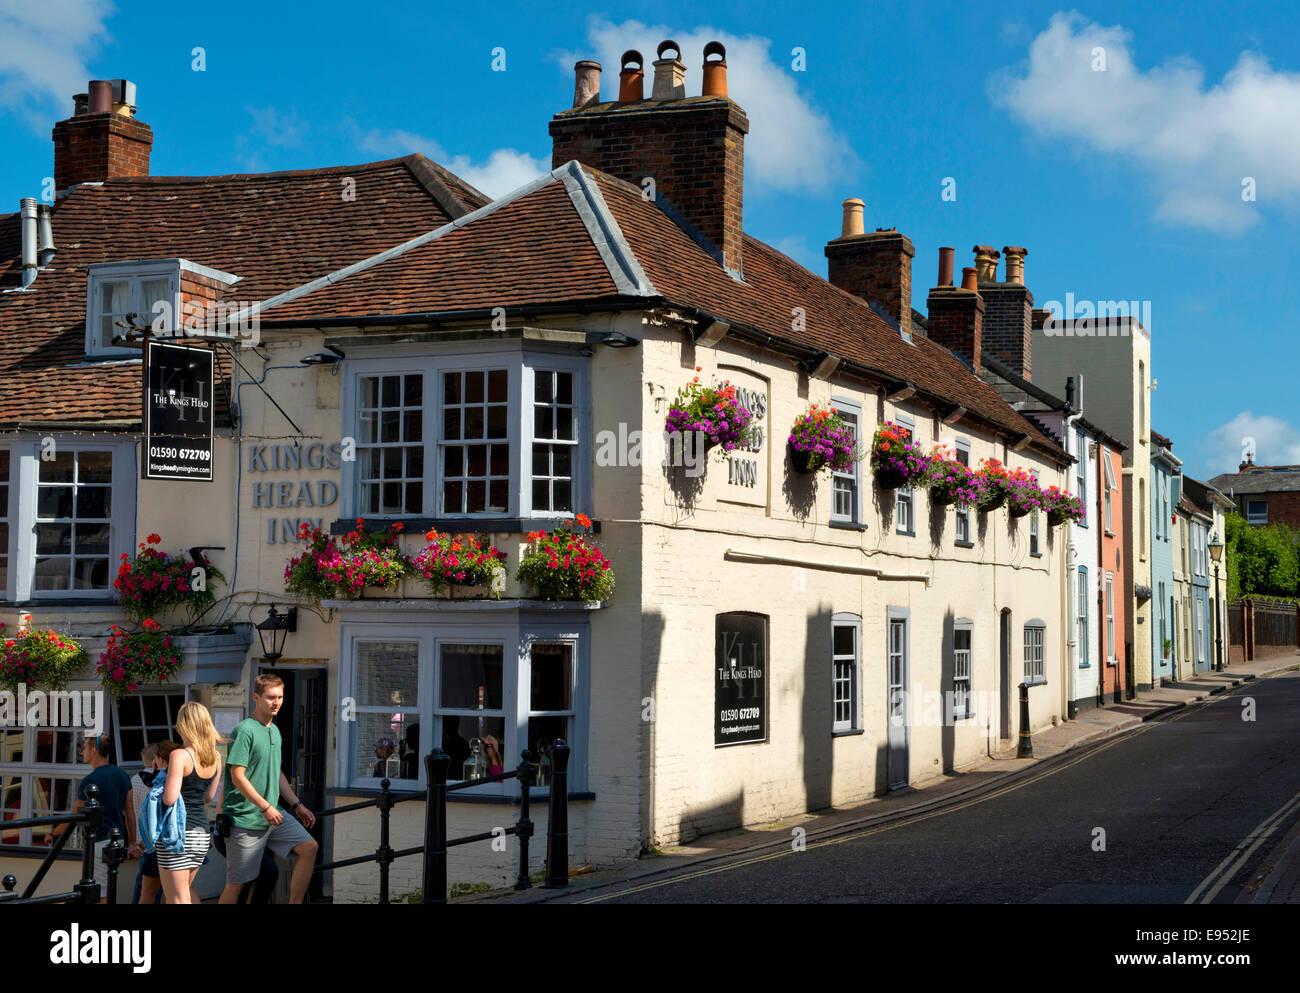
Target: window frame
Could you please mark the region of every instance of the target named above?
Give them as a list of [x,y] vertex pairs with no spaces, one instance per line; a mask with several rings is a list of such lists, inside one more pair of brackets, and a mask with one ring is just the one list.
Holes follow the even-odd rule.
[[[860,462],[855,460],[850,472],[831,471],[831,512],[830,519],[832,523],[851,525],[858,525],[862,523],[861,498],[862,494]],[[853,417],[855,421],[855,438],[858,448],[862,447],[862,433],[863,425],[861,404],[840,396],[832,396],[830,407],[833,411]],[[852,507],[850,514],[846,516],[836,511],[837,482],[848,485]]]
[[1103,528],[1106,534],[1115,535],[1113,517],[1113,494],[1117,486],[1114,470],[1108,449],[1102,445],[1101,452],[1103,463],[1104,484],[1103,503]]
[[[1046,674],[1046,623],[1039,619],[1032,619],[1023,625],[1022,636],[1024,670],[1024,682],[1029,686],[1046,685],[1048,681]],[[1037,636],[1033,639],[1029,638],[1032,631]]]
[[[895,489],[895,534],[912,537],[916,535],[916,503],[914,486],[910,484]],[[908,431],[907,441],[916,444],[916,422],[914,418],[897,410],[892,422]],[[903,515],[901,508],[906,504],[907,529],[901,527]]]
[[[832,615],[831,632],[831,735],[861,733],[863,729],[861,713],[862,619],[858,614],[839,612]],[[839,720],[837,715],[840,702],[838,690],[841,681],[837,674],[837,664],[847,659],[850,663],[849,696],[849,720],[845,722]],[[854,648],[852,657],[837,655],[835,651],[835,632],[840,628],[853,630]]]
[[[372,347],[348,347],[340,415],[344,438],[360,436],[359,413],[362,377],[420,372],[425,379],[422,393],[424,465],[422,513],[395,514],[361,514],[361,474],[358,460],[343,460],[339,477],[343,520],[364,516],[369,520],[394,521],[413,518],[452,519],[471,523],[518,518],[548,520],[573,519],[577,513],[590,508],[591,468],[589,455],[592,451],[589,359],[569,348],[544,345],[538,342],[470,340],[448,346],[414,348],[397,354]],[[506,443],[510,448],[509,501],[505,512],[445,513],[440,510],[444,477],[442,454],[446,444],[443,435],[442,410],[443,372],[507,369],[509,405]],[[572,512],[535,510],[532,505],[532,448],[534,439],[535,371],[565,371],[573,374],[576,455],[573,460]]]
[[1114,612],[1115,605],[1114,572],[1107,571],[1105,575],[1104,596],[1104,602],[1106,634],[1105,648],[1106,652],[1106,665],[1111,666],[1117,665],[1116,644],[1116,636]]
[[[1244,501],[1245,505],[1245,515],[1247,523],[1253,525],[1267,525],[1268,521],[1268,500],[1250,500],[1248,499]],[[1262,510],[1257,512],[1251,509],[1253,507],[1262,507]]]
[[1091,589],[1089,583],[1089,569],[1085,566],[1079,566],[1076,573],[1076,638],[1079,648],[1077,668],[1090,668],[1089,638]]
[[[953,692],[951,708],[951,717],[952,721],[972,719],[976,717],[973,694],[974,652],[975,645],[974,632],[974,621],[970,618],[956,618],[953,623],[953,631],[951,648],[953,661]],[[966,665],[966,676],[959,676],[958,654],[957,635],[960,632],[967,634],[970,647],[964,650],[967,654]],[[957,710],[957,695],[958,685],[961,681],[965,683],[964,710]]]
[[[9,528],[7,585],[0,592],[5,602],[50,604],[78,600],[115,602],[118,597],[111,584],[122,553],[131,554],[135,548],[136,504],[139,472],[137,439],[106,440],[79,434],[37,435],[25,432],[0,447],[9,450],[10,462],[8,520]],[[109,519],[108,575],[106,589],[35,590],[36,532],[41,451],[45,437],[54,437],[56,452],[67,451],[108,452],[112,456],[111,513]]]
[[87,266],[86,308],[85,313],[85,355],[94,358],[141,358],[139,349],[101,344],[98,337],[101,314],[97,302],[98,290],[104,283],[125,281],[129,282],[127,309],[123,313],[135,312],[140,320],[150,324],[156,316],[151,312],[144,312],[140,296],[143,281],[166,277],[170,282],[169,293],[172,303],[172,326],[163,329],[169,333],[173,332],[181,312],[181,261],[177,259],[165,260],[141,260],[91,264]]
[[1087,481],[1088,477],[1088,455],[1090,440],[1081,428],[1076,430],[1077,460],[1075,477],[1077,494],[1084,507],[1084,520],[1077,525],[1087,529],[1089,516],[1088,491]]
[[[954,508],[954,542],[961,546],[973,545],[971,522],[971,509],[957,504]],[[957,461],[969,468],[971,455],[971,444],[968,438],[957,437],[954,442],[954,452]]]
[[1029,553],[1031,557],[1042,557],[1040,545],[1040,515],[1038,510],[1031,510],[1029,517]]
[[[502,708],[505,716],[505,732],[501,746],[504,771],[516,768],[531,713],[531,653],[533,644],[572,643],[571,696],[569,792],[584,792],[587,787],[587,747],[590,719],[590,666],[591,632],[587,612],[559,618],[519,610],[490,614],[473,610],[437,612],[433,619],[414,623],[409,613],[366,612],[366,616],[344,616],[340,625],[339,698],[355,697],[357,674],[356,644],[361,641],[418,641],[417,698],[421,727],[429,726],[420,748],[442,739],[439,700],[442,645],[475,643],[501,645],[503,665]],[[338,739],[335,760],[335,782],[344,790],[378,790],[381,777],[356,775],[358,721],[344,721],[341,709],[336,724]],[[513,779],[497,783],[487,783],[456,791],[458,796],[519,797],[518,781]],[[389,779],[404,789],[428,788],[422,760],[418,765],[416,779]],[[549,786],[532,786],[532,796],[549,794]],[[460,781],[460,770],[449,770],[448,783]]]

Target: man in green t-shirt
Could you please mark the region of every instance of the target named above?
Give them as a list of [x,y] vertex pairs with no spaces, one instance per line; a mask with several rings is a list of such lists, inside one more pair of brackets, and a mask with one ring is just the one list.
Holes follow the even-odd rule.
[[[303,903],[308,888],[319,846],[306,829],[314,826],[315,815],[297,800],[282,770],[281,737],[274,719],[284,701],[283,679],[273,674],[260,674],[254,682],[254,713],[237,726],[227,751],[226,782],[222,808],[234,825],[226,842],[227,882],[219,901],[224,904],[236,903],[244,884],[258,877],[265,847],[287,859],[291,851],[297,855],[290,882],[290,903]],[[281,798],[293,801],[288,810],[301,819],[301,823],[277,808]]]

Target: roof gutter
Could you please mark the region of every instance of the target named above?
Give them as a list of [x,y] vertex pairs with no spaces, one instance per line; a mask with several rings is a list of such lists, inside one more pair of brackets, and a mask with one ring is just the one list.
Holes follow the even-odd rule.
[[428,311],[389,315],[371,315],[352,317],[262,319],[261,328],[290,328],[373,327],[378,326],[443,324],[493,319],[501,315],[520,317],[580,313],[585,314],[643,308],[668,303],[663,297],[634,297],[614,296],[610,297],[546,304],[529,304],[468,310]]

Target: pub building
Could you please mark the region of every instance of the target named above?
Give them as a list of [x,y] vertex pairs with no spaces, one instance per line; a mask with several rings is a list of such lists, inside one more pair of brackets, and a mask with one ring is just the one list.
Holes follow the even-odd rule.
[[[1027,683],[1032,730],[1064,717],[1063,540],[1044,518],[932,502],[923,488],[881,486],[865,459],[843,472],[799,473],[785,439],[812,403],[836,410],[863,445],[889,420],[925,450],[942,443],[973,468],[986,458],[1034,472],[1042,486],[1064,484],[1073,459],[978,375],[984,353],[1030,377],[1030,296],[1022,261],[999,284],[994,251],[957,287],[948,249],[925,316],[911,308],[912,242],[894,229],[865,232],[862,201],[847,200],[824,280],[741,230],[746,113],[727,96],[725,52],[712,42],[695,85],[674,42],[662,44],[646,97],[640,53],[624,54],[616,100],[602,100],[599,64],[578,62],[573,106],[552,118],[553,170],[494,202],[424,157],[292,173],[194,178],[148,177],[150,129],[93,83],[89,108],[56,126],[56,204],[35,214],[36,265],[8,262],[0,322],[9,356],[0,397],[9,517],[4,620],[75,634],[94,659],[117,612],[111,579],[120,555],[156,532],[169,552],[201,546],[225,578],[212,608],[184,636],[187,664],[173,681],[126,695],[109,721],[122,766],[137,769],[140,742],[164,738],[179,700],[201,699],[226,727],[251,711],[251,681],[264,670],[284,677],[285,770],[313,809],[425,784],[422,756],[437,743],[453,756],[452,778],[478,777],[489,738],[512,769],[522,749],[570,743],[570,867],[617,865],[700,834],[856,802],[979,763],[1019,733],[1018,686]],[[216,351],[211,481],[141,478],[141,357],[109,330],[117,315],[149,312],[157,299],[218,304],[235,337],[184,340]],[[508,556],[499,596],[432,595],[421,581],[313,601],[285,594],[285,571],[304,523],[338,535],[401,523],[400,546],[413,556],[429,531],[477,535]],[[602,602],[542,600],[513,577],[529,534],[572,523],[585,514],[617,580]],[[81,767],[57,730],[4,731],[0,770],[7,818],[65,809]],[[671,403],[693,380],[732,383],[755,428],[744,447],[702,453],[662,441]],[[519,786],[510,780],[451,794],[452,836],[513,824]],[[506,885],[518,855],[483,844],[452,849],[452,883]],[[372,809],[324,821],[322,860],[374,852],[379,821]],[[376,898],[373,866],[334,870],[319,889],[342,903]],[[393,847],[422,844],[423,807],[405,803],[393,809]],[[392,864],[394,895],[419,888],[419,858]],[[36,838],[3,836],[0,870],[35,851]],[[16,215],[0,219],[5,246],[25,245]],[[987,310],[979,284],[999,285],[997,314]],[[62,160],[78,140],[108,153]],[[53,436],[57,455],[42,462],[41,443]]]

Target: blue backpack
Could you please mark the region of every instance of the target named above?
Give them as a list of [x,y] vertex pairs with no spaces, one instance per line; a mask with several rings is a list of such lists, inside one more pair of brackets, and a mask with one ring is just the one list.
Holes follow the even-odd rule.
[[184,804],[180,799],[170,807],[163,806],[162,795],[167,779],[166,770],[161,770],[155,777],[146,797],[142,802],[138,814],[138,825],[140,840],[148,852],[160,851],[178,854],[183,853],[185,848],[186,814]]

